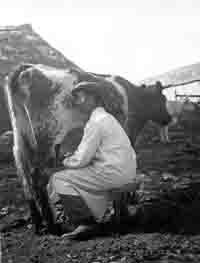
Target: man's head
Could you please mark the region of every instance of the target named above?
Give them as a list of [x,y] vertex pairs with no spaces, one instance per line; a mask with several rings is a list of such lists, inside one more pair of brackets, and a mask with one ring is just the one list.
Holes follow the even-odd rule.
[[99,106],[103,106],[102,100],[99,91],[95,85],[97,84],[93,83],[88,83],[81,83],[76,86],[72,92],[73,98],[73,102],[74,106],[78,108],[81,112],[88,114],[90,114],[95,108]]

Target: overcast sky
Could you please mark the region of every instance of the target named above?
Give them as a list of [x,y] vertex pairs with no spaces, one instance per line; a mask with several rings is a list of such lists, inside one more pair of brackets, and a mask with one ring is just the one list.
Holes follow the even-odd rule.
[[68,58],[84,69],[90,71],[102,73],[110,73],[119,74],[134,82],[175,68],[200,61],[200,0],[194,0],[97,0],[32,0],[19,0],[17,1],[5,0],[1,2],[0,25],[17,25],[25,23],[31,23],[36,31],[53,46],[59,50]]

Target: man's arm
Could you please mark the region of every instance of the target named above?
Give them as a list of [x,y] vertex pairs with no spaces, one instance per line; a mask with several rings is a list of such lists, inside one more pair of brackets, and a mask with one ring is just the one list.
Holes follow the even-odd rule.
[[83,136],[81,141],[75,153],[69,158],[64,159],[63,163],[65,167],[76,169],[74,168],[79,168],[87,166],[92,160],[94,157],[98,147],[100,145],[101,137],[99,125],[95,123],[88,123],[85,127]]

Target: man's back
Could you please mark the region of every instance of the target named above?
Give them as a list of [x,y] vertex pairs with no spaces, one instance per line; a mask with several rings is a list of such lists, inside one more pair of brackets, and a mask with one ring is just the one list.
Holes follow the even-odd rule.
[[97,125],[99,130],[100,142],[99,146],[96,153],[93,163],[94,167],[98,169],[102,170],[103,173],[116,173],[122,176],[127,175],[133,176],[133,172],[136,168],[136,155],[134,150],[131,145],[131,143],[127,135],[124,130],[120,124],[112,115],[108,113],[102,108],[97,108],[92,114],[89,122],[93,125]]

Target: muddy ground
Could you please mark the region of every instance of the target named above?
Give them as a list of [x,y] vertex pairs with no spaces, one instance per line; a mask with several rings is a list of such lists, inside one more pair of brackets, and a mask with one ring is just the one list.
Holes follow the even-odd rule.
[[[16,176],[15,170],[11,164],[2,164],[0,172],[0,222],[1,226],[6,224],[16,226],[6,231],[1,234],[2,262],[15,263],[42,262],[46,263],[77,262],[109,263],[124,262],[122,263],[147,262],[200,262],[200,236],[198,228],[198,219],[193,227],[193,231],[184,232],[180,229],[174,232],[171,229],[163,228],[140,227],[134,225],[124,232],[112,231],[101,236],[93,237],[88,240],[80,241],[70,241],[64,238],[51,235],[37,236],[33,233],[32,225],[28,222],[23,226],[19,227],[20,223],[24,223],[20,220],[24,218],[28,215],[28,211],[24,201],[21,187]],[[184,131],[182,128],[178,127],[171,129],[170,134],[172,142],[166,145],[160,143],[156,129],[152,126],[148,126],[144,131],[140,137],[137,144],[138,161],[139,167],[138,172],[153,174],[164,174],[164,179],[168,180],[170,175],[177,174],[182,179],[187,172],[195,175],[197,179],[200,175],[200,156],[199,152],[200,138],[197,132],[192,134]],[[175,222],[179,225],[180,218]],[[196,208],[198,210],[199,202]]]

